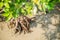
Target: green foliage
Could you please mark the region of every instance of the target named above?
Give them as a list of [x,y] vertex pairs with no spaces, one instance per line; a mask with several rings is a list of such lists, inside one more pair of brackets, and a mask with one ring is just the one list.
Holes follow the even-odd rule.
[[57,2],[60,2],[60,0],[56,1],[58,0],[42,0],[44,1],[40,0],[0,0],[0,10],[2,8],[3,9],[5,13],[1,15],[5,17],[6,17],[7,20],[10,20],[11,18],[15,18],[19,16],[20,15],[27,15],[32,14],[31,10],[32,11],[34,6],[32,6],[36,4],[41,11],[46,12],[46,10],[50,11],[52,8],[53,10],[53,8]]
[[39,9],[45,13],[46,13],[46,10],[50,11],[50,10],[54,9],[55,4],[59,2],[60,2],[60,0],[33,0],[33,3],[37,5]]
[[[0,3],[0,8],[3,8],[3,9],[5,13],[1,15],[7,18],[6,19],[8,22],[11,18],[15,18],[19,16],[20,15],[26,15],[31,14],[31,11],[33,6],[31,1],[29,2],[26,1],[28,0],[1,0]],[[4,5],[4,8],[3,7]]]
[[0,2],[0,8],[4,7],[3,6],[3,2]]

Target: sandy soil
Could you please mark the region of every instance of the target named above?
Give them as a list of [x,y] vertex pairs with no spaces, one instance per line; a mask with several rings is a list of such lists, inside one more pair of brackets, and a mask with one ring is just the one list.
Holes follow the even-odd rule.
[[[15,34],[14,33],[13,29],[8,29],[7,24],[3,22],[2,24],[0,21],[0,27],[3,27],[2,31],[0,28],[0,40],[47,40],[45,36],[43,34],[46,32],[44,30],[40,28],[41,26],[42,25],[38,25],[38,27],[34,27],[30,29],[34,31],[31,33],[27,33],[25,34],[23,33],[19,35],[19,33]],[[3,23],[4,23],[4,24],[3,25]]]
[[[59,35],[60,35],[60,16],[59,15],[57,16],[54,14],[55,15],[49,18],[49,16],[46,17],[46,16],[44,16],[42,17],[42,16],[41,17],[39,16],[37,17],[38,18],[36,22],[34,22],[31,24],[31,30],[33,30],[33,32],[24,34],[23,32],[20,35],[18,32],[17,34],[14,34],[14,29],[9,29],[8,26],[6,22],[0,22],[0,40],[60,40],[60,36]],[[51,23],[49,23],[49,20],[50,20]],[[50,19],[48,20],[48,19]],[[55,20],[53,21],[53,20]],[[48,18],[47,18],[48,17]],[[56,17],[56,18],[55,17]],[[43,20],[42,20],[43,19]],[[47,19],[47,20],[46,19]]]

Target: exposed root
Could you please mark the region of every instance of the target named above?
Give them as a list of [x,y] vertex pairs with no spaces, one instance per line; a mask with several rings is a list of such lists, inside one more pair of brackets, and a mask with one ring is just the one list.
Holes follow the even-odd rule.
[[21,16],[16,19],[14,19],[14,18],[10,20],[10,24],[11,28],[15,27],[15,33],[20,32],[20,34],[23,30],[25,34],[27,31],[27,33],[32,32],[30,29],[30,22],[34,21],[34,18],[29,18],[25,16]]

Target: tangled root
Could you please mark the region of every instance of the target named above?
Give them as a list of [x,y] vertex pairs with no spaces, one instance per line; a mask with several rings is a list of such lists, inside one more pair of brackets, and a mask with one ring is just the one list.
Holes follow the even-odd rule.
[[30,29],[30,22],[34,21],[34,18],[36,17],[30,18],[29,18],[26,16],[21,16],[16,19],[12,18],[10,21],[10,24],[8,24],[12,27],[11,28],[15,27],[15,33],[19,32],[20,34],[23,30],[25,34],[27,31],[27,33],[32,32]]

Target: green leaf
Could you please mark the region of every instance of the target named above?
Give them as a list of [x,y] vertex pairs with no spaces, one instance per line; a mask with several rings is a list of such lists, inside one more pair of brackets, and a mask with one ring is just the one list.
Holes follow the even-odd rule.
[[6,17],[6,21],[8,21],[13,17],[12,12],[10,12],[8,17]]
[[8,3],[10,0],[4,0],[4,2]]
[[3,2],[0,2],[0,8],[4,7],[3,6]]
[[3,14],[1,15],[5,17],[9,16],[9,14],[8,12]]
[[9,8],[4,8],[4,10],[3,8],[4,12],[9,12]]
[[6,8],[10,8],[9,4],[8,3],[4,3],[4,4]]
[[47,6],[48,10],[52,10],[54,6],[54,4],[53,3],[49,3]]
[[14,18],[18,17],[19,13],[19,12],[18,8],[17,10],[14,10],[14,12],[12,14]]

